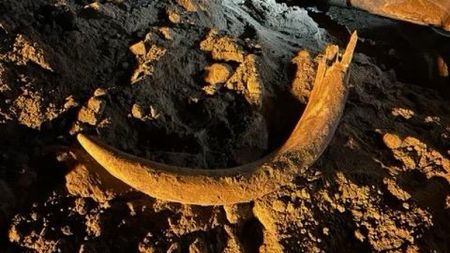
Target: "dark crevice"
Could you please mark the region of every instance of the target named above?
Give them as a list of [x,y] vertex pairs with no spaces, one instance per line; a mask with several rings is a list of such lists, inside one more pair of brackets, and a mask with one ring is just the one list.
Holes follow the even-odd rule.
[[249,220],[248,220],[244,223],[242,228],[238,236],[241,240],[242,245],[244,248],[246,253],[247,252],[259,252],[259,249],[263,242],[264,238],[264,234],[263,232],[264,228],[257,218],[253,218]]

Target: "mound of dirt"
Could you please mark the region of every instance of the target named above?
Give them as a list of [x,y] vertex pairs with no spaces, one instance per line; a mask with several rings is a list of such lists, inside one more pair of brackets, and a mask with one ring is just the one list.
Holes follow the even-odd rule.
[[[178,0],[174,1],[4,0],[0,2],[0,144],[0,247],[7,252],[199,252],[413,252],[424,251],[447,252],[450,248],[450,121],[448,65],[450,61],[450,41],[428,29],[375,17],[362,12],[334,7],[325,9],[304,5],[290,6],[270,0]],[[328,150],[313,167],[305,169],[294,182],[280,190],[251,203],[228,206],[202,207],[170,203],[154,199],[133,190],[110,175],[81,150],[74,137],[79,132],[97,136],[112,146],[137,156],[168,164],[207,169],[224,168],[252,162],[274,150],[286,139],[307,102],[317,62],[305,62],[305,53],[315,57],[330,43],[344,45],[352,30],[358,30],[361,37],[350,73],[351,90],[344,117]]]

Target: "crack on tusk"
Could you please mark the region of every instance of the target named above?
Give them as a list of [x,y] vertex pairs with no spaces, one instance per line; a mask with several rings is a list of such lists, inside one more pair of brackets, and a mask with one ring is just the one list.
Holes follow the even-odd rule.
[[[147,160],[127,154],[107,145],[96,139],[80,134],[77,137],[82,147],[101,165],[111,174],[130,186],[154,198],[187,204],[206,205],[227,205],[251,201],[274,191],[291,182],[296,175],[305,168],[310,166],[325,150],[334,134],[344,109],[348,91],[347,78],[347,71],[352,59],[358,35],[354,32],[342,57],[338,59],[338,46],[329,46],[320,60],[313,89],[305,110],[287,141],[278,149],[260,160],[244,165],[227,169],[210,170],[194,169],[167,165]],[[335,59],[331,66],[327,64]]]

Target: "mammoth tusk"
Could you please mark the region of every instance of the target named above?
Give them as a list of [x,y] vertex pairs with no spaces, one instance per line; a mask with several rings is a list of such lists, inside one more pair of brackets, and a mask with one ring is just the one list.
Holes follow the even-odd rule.
[[274,191],[282,186],[289,184],[303,168],[310,166],[325,150],[334,134],[344,109],[348,91],[347,78],[347,71],[352,59],[357,40],[356,31],[351,37],[350,41],[341,59],[328,66],[327,62],[337,57],[337,46],[328,47],[324,57],[320,60],[315,81],[314,87],[305,110],[292,133],[283,146],[260,160],[249,164],[228,169],[208,170],[187,168],[167,165],[143,159],[127,154],[109,146],[95,139],[79,134],[77,138],[84,149],[101,165],[110,173],[130,186],[154,198],[187,204],[206,205],[227,205],[244,202],[248,202]]
[[333,5],[356,8],[366,11],[370,13],[390,18],[433,27],[440,33],[446,34],[445,31],[450,32],[450,0],[441,0],[437,1],[433,0],[407,0],[409,1],[401,0],[324,0],[324,2]]

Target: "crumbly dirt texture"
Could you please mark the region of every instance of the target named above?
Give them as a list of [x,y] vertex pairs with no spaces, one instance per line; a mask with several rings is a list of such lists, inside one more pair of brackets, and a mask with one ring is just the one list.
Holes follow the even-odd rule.
[[[0,7],[0,246],[1,252],[450,252],[450,85],[449,80],[450,40],[428,28],[382,19],[360,11],[288,1],[288,5],[270,0],[182,0],[164,1],[130,0],[1,0]],[[332,143],[314,166],[305,169],[290,185],[250,203],[230,206],[202,207],[163,202],[135,191],[110,175],[90,158],[75,141],[76,133],[95,135],[116,148],[141,157],[168,164],[205,169],[224,168],[252,162],[273,151],[286,139],[307,102],[317,62],[305,61],[307,53],[314,59],[330,42],[344,47],[352,30],[358,30],[360,39],[349,75],[350,93],[345,112]]]

